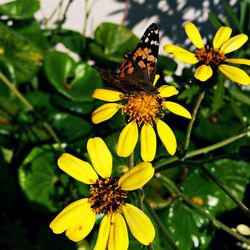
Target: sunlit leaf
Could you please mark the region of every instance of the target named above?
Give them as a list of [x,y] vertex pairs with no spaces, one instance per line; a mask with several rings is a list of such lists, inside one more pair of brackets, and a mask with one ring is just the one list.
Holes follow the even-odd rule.
[[31,18],[39,9],[40,7],[40,1],[38,0],[17,0],[13,1],[10,1],[4,4],[0,5],[0,13],[3,15],[5,15],[13,19],[22,20]]
[[91,96],[95,88],[102,86],[102,82],[99,76],[98,72],[85,62],[77,63],[69,56],[62,52],[55,51],[51,51],[45,58],[45,71],[48,78],[53,85],[60,93],[69,98],[75,101],[87,102],[95,100]]
[[[117,24],[111,23],[103,23],[97,27],[94,38],[97,45],[93,47],[91,47],[92,51],[91,51],[93,55],[98,55],[96,56],[102,57],[115,62],[121,62],[124,55],[132,50],[136,45],[139,39],[134,35],[132,31],[123,26]],[[98,43],[100,45],[98,48]]]
[[56,189],[57,177],[56,173],[57,163],[56,163],[59,153],[55,154],[55,149],[48,146],[42,147],[37,147],[32,150],[26,157],[23,163],[19,169],[19,183],[22,190],[28,202],[33,208],[45,213],[49,212],[56,211],[60,208],[60,205],[58,193],[58,189]]
[[34,76],[37,71],[39,67],[40,62],[43,58],[41,51],[34,45],[25,37],[7,27],[4,24],[0,23],[0,60],[4,61],[9,64],[14,68],[15,74],[15,79],[17,83],[22,82],[26,82],[30,80]]

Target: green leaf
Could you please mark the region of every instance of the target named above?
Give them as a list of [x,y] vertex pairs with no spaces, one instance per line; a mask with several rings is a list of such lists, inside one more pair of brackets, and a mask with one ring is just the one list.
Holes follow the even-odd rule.
[[41,147],[35,147],[26,157],[23,163],[19,169],[19,182],[21,189],[26,197],[29,204],[34,208],[45,213],[50,212],[57,211],[61,206],[59,199],[57,184],[56,168],[57,164],[56,163],[59,153],[55,154],[55,149],[50,146],[43,146]]
[[12,65],[15,71],[15,80],[17,83],[30,81],[31,79],[36,73],[39,67],[39,63],[43,58],[41,51],[35,46],[25,37],[7,27],[4,24],[0,23],[0,60]]
[[199,93],[200,89],[200,87],[195,85],[193,85],[188,88],[184,90],[178,95],[177,99],[182,100],[186,100],[186,104],[191,103],[191,102],[195,96]]
[[207,249],[208,244],[212,237],[213,233],[205,226],[207,222],[199,213],[193,210],[178,200],[171,204],[171,205],[168,209],[164,209],[159,215],[161,220],[165,225],[165,226],[170,232],[173,238],[177,244],[180,250],[203,249]]
[[233,23],[236,27],[240,33],[243,33],[243,30],[239,20],[238,19],[238,18],[235,13],[235,12],[231,6],[230,6],[226,0],[222,0],[223,5],[225,9],[225,10],[230,18],[232,19]]
[[56,130],[60,132],[60,136],[65,139],[68,140],[72,141],[81,138],[85,137],[90,134],[90,133],[92,129],[92,125],[88,122],[82,118],[78,117],[77,116],[65,113],[56,113],[52,115],[50,119],[52,120],[52,125]]
[[203,112],[202,108],[201,111],[202,115],[198,117],[198,123],[197,127],[194,128],[195,135],[201,139],[208,140],[206,141],[213,142],[217,142],[226,138],[234,135],[238,133],[242,128],[242,126],[236,118],[233,111],[230,109],[228,109],[228,106],[223,106],[217,113],[217,117],[210,117],[206,109]]
[[242,102],[242,103],[247,105],[250,106],[250,98],[249,93],[250,93],[248,90],[248,94],[246,94],[241,90],[235,87],[231,86],[232,87],[228,89],[228,90],[231,96],[235,98],[237,101]]
[[87,102],[95,100],[91,96],[95,89],[102,86],[102,82],[99,76],[98,72],[85,62],[77,63],[70,57],[66,53],[55,51],[51,51],[53,52],[48,53],[45,59],[45,71],[48,78],[55,88],[62,94],[66,97],[74,101]]
[[214,93],[212,101],[211,113],[214,114],[218,111],[223,104],[223,99],[225,91],[224,85],[224,81],[221,80],[221,77],[220,80],[216,85],[216,90],[215,88]]
[[49,46],[48,40],[47,39],[44,34],[44,33],[41,28],[39,22],[34,19],[32,19],[30,20],[25,22],[21,22],[18,26],[14,26],[13,29],[19,33],[26,37],[43,52],[43,53],[48,50]]
[[1,207],[1,211],[6,211],[6,212],[11,210],[13,206],[16,196],[14,185],[14,180],[11,174],[10,170],[10,166],[8,166],[4,159],[2,152],[0,150],[0,199],[5,202],[1,202],[0,209]]
[[86,44],[86,38],[84,37],[78,32],[73,31],[69,30],[61,30],[59,34],[55,36],[55,42],[59,43],[63,43],[65,47],[69,49],[79,55],[81,55],[84,51]]
[[134,35],[132,31],[131,31],[125,27],[117,24],[111,23],[102,23],[101,25],[97,27],[94,38],[97,43],[102,46],[102,51],[100,51],[100,47],[94,45],[95,49],[95,51],[92,47],[92,54],[96,54],[96,47],[98,52],[97,56],[115,62],[121,62],[121,61],[125,54],[131,51],[136,45],[138,41],[138,38]]
[[5,15],[13,19],[19,20],[23,20],[31,18],[39,9],[40,7],[40,1],[38,0],[18,0],[14,1],[10,1],[7,3],[0,5],[0,14]]
[[83,115],[91,114],[95,107],[97,107],[94,102],[79,102],[73,101],[64,97],[64,96],[56,94],[54,94],[52,98],[52,101],[54,105],[65,110],[72,112],[76,114]]
[[[212,163],[208,163],[204,165],[210,170],[210,172],[223,182],[230,190],[233,193],[240,199],[242,200],[246,190],[247,185],[250,183],[250,163],[248,162],[231,160],[229,159],[223,159]],[[237,206],[228,196],[224,194],[222,190],[219,191],[221,192],[219,201],[223,207],[223,211],[228,210],[230,210],[236,208]]]
[[209,12],[209,20],[216,29],[220,29],[218,28],[221,27],[221,23],[220,20],[217,15],[213,14],[214,13]]
[[159,55],[158,60],[157,66],[157,70],[161,72],[164,72],[165,75],[173,75],[177,68],[177,64],[172,58],[165,56]]

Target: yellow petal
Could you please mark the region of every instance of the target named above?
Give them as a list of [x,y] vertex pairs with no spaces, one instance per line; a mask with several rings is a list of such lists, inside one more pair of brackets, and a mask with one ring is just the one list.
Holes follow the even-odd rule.
[[204,45],[202,39],[202,38],[198,29],[193,23],[189,22],[184,25],[185,31],[187,35],[193,44],[199,49],[204,47]]
[[161,97],[165,97],[165,98],[173,96],[178,94],[179,92],[174,86],[162,85],[162,86],[158,88],[158,90],[160,94]]
[[110,233],[108,243],[108,250],[127,250],[128,248],[129,243],[128,236],[127,227],[124,219],[121,214],[117,213],[113,215],[112,216],[110,229]]
[[166,149],[169,153],[170,155],[174,155],[176,151],[177,145],[176,139],[174,134],[173,132],[168,125],[164,122],[160,120],[159,119],[156,123],[157,127],[157,131],[160,138]]
[[230,38],[232,31],[233,30],[229,27],[228,27],[223,26],[219,28],[215,35],[213,39],[213,45],[214,49],[219,49],[222,45],[225,42]]
[[153,225],[151,221],[141,210],[134,206],[126,203],[125,206],[123,206],[122,210],[127,223],[133,236],[141,243],[144,245],[147,245],[152,242],[155,236],[155,230]]
[[98,124],[99,123],[107,120],[114,116],[119,109],[120,107],[120,105],[116,103],[107,103],[105,104],[104,104],[95,110],[94,110],[92,114],[91,119],[94,124]]
[[156,136],[155,132],[153,128],[150,124],[144,124],[141,130],[140,138],[141,140],[141,156],[144,162],[145,161],[149,161],[149,162],[153,160],[155,156],[156,152]]
[[231,63],[240,64],[241,64],[250,66],[250,60],[249,59],[235,58],[229,58],[224,61]]
[[250,84],[250,78],[248,74],[244,71],[243,70],[236,67],[223,64],[222,63],[219,67],[219,69],[226,77],[235,82],[241,84],[246,85]]
[[111,221],[111,216],[105,215],[102,220],[100,226],[96,243],[94,249],[95,250],[105,250],[107,246],[108,242],[108,238],[110,233]]
[[66,173],[77,180],[78,180],[86,184],[94,184],[98,178],[98,176],[92,167],[88,162],[81,160],[78,158],[70,154],[66,153],[64,153],[58,160],[57,162],[60,169],[61,169]]
[[182,50],[184,51],[175,51],[173,52],[173,56],[178,60],[182,62],[191,64],[195,64],[200,61],[196,58],[195,54],[190,52],[186,50]]
[[50,228],[52,229],[54,233],[58,234],[62,233],[66,230],[66,234],[69,239],[76,242],[81,240],[87,236],[89,234],[93,227],[95,222],[96,214],[92,211],[90,203],[89,203],[87,198],[86,198],[79,200],[72,203],[63,209],[50,224]]
[[142,162],[131,169],[120,177],[118,184],[121,188],[122,190],[129,191],[137,189],[142,187],[153,177],[154,173],[154,168],[153,168],[151,163],[147,162]]
[[101,138],[97,137],[88,140],[87,146],[87,150],[91,161],[94,168],[99,175],[104,178],[110,177],[112,170],[112,156],[108,148],[105,143]]
[[160,75],[158,74],[156,74],[154,80],[153,85],[155,86],[157,82],[160,77]]
[[169,101],[165,101],[164,104],[165,108],[166,108],[170,111],[177,115],[182,116],[186,118],[191,119],[191,115],[189,111],[179,104],[174,102]]
[[211,67],[207,65],[202,65],[200,66],[196,69],[194,77],[203,82],[207,80],[212,76],[213,72]]
[[118,141],[117,150],[117,154],[121,157],[127,157],[131,154],[135,147],[138,140],[138,128],[136,122],[133,121],[126,125],[126,126],[122,131],[119,137]]
[[240,34],[233,37],[232,37],[228,40],[221,46],[220,51],[221,52],[225,54],[232,52],[238,49],[244,45],[248,39],[248,36],[244,34]]
[[121,96],[125,96],[124,95],[122,92],[114,90],[108,89],[95,89],[94,93],[92,95],[93,98],[109,102],[113,102],[121,100]]
[[163,49],[168,53],[172,53],[176,51],[188,51],[183,48],[179,46],[170,44],[168,44],[164,46]]

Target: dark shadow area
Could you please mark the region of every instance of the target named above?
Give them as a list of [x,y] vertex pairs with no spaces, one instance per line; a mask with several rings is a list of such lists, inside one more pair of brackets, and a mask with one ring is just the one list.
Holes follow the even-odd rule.
[[[204,37],[210,34],[214,34],[215,30],[211,23],[212,22],[207,21],[210,12],[219,17],[226,16],[225,8],[220,0],[209,0],[205,1],[187,0],[178,1],[168,0],[140,0],[142,1],[135,0],[131,0],[129,6],[125,24],[127,26],[131,29],[141,22],[150,18],[157,16],[158,21],[156,21],[161,31],[164,32],[163,35],[169,37],[174,43],[183,44],[187,38],[185,33],[183,29],[183,24],[187,21],[191,21],[195,23],[199,28]],[[240,1],[236,0],[233,4],[233,9],[236,11],[239,5]],[[125,9],[116,11],[116,14],[123,11]],[[126,2],[123,0],[115,0],[118,2]],[[111,15],[115,13],[110,13]],[[227,2],[230,4],[230,1]]]

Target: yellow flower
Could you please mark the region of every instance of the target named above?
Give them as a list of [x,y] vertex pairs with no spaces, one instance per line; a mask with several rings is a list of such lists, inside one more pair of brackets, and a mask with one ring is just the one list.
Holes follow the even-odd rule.
[[119,178],[112,177],[112,156],[107,146],[101,138],[97,137],[88,140],[87,149],[92,166],[87,162],[73,156],[65,152],[58,160],[58,166],[65,172],[72,177],[86,184],[90,184],[90,197],[81,199],[74,202],[63,209],[50,224],[50,227],[56,235],[65,232],[67,237],[71,240],[77,242],[86,237],[91,231],[95,223],[96,217],[99,214],[103,215],[99,230],[97,241],[93,250],[104,250],[107,248],[110,250],[127,250],[129,243],[126,222],[131,232],[136,239],[143,244],[147,245],[152,242],[155,236],[155,230],[153,225],[149,218],[138,208],[125,202],[127,198],[127,191],[131,191],[142,187],[154,176],[154,169],[151,164],[147,162],[143,162],[137,165],[124,174]]
[[200,66],[196,69],[194,77],[201,81],[207,81],[218,68],[226,77],[235,82],[246,85],[250,84],[250,78],[248,74],[244,71],[236,67],[227,64],[225,63],[242,64],[250,66],[250,59],[228,58],[228,54],[232,52],[237,50],[245,44],[248,39],[248,36],[244,34],[240,34],[230,38],[232,31],[230,27],[223,26],[219,28],[214,37],[211,45],[204,45],[199,31],[193,23],[187,22],[184,27],[187,35],[193,44],[197,48],[194,54],[178,46],[169,44],[164,46],[164,50],[168,53],[171,53],[176,59],[186,63],[193,64],[199,63]]
[[[138,93],[133,95],[125,94],[116,90],[106,89],[96,89],[92,96],[97,99],[109,102],[109,103],[104,104],[95,110],[92,114],[92,121],[95,125],[109,119],[116,114],[116,113],[120,108],[123,114],[128,116],[128,123],[122,131],[118,139],[117,154],[121,157],[128,157],[134,149],[137,143],[139,135],[139,129],[140,127],[141,156],[144,161],[152,161],[155,157],[157,145],[156,140],[156,134],[154,128],[155,125],[158,134],[167,151],[168,151],[170,155],[174,155],[176,151],[177,145],[175,135],[169,126],[161,120],[164,117],[166,109],[175,114],[190,119],[192,115],[181,105],[171,101],[166,101],[167,98],[178,94],[178,90],[173,86],[164,85],[157,89],[156,93]],[[160,76],[156,75],[154,85]],[[115,103],[117,101],[120,103]]]

